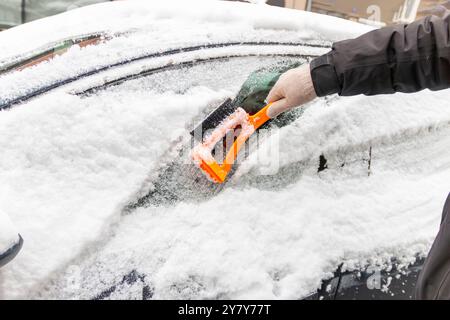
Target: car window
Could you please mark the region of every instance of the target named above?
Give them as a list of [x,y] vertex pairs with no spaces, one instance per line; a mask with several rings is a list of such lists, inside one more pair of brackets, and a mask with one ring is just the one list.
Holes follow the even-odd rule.
[[[197,110],[189,110],[195,103],[190,102],[198,96],[199,90],[212,97],[223,97],[236,95],[247,77],[254,71],[272,64],[291,64],[298,61],[305,62],[306,58],[294,57],[274,56],[270,57],[246,57],[230,58],[217,61],[194,64],[193,66],[177,68],[126,81],[99,89],[86,95],[80,94],[80,105],[87,105],[92,106],[108,104],[111,109],[133,110],[138,105],[144,104],[150,109],[165,109],[173,106],[161,103],[175,98],[187,107],[182,121],[175,119],[168,121],[166,116],[160,118],[163,123],[159,124],[158,117],[153,117],[147,122],[148,126],[158,129],[163,125],[165,131],[169,125],[174,131],[178,130],[177,126],[185,120],[189,122],[200,112],[217,107],[221,102],[199,105]],[[83,261],[79,261],[76,272],[82,275],[81,280],[75,294],[89,298],[103,299],[133,295],[136,290],[144,290],[146,299],[151,297],[151,284],[147,283],[152,275],[145,270],[135,270],[133,264],[125,263],[118,268],[109,273],[109,262],[116,254],[114,245],[104,253],[100,253]],[[171,197],[178,197],[177,204],[184,197],[190,201],[204,191],[203,195],[207,196],[210,191],[201,189],[200,183],[193,193],[192,184],[196,182],[191,176],[190,182],[183,179],[182,174],[188,167],[176,163],[166,171],[161,171],[163,175],[152,182],[159,193],[153,196],[165,199],[163,206],[171,205]],[[71,288],[65,288],[66,282],[64,276],[58,280],[48,293],[58,295],[65,294],[71,298]],[[159,167],[152,169],[156,174],[167,165],[178,158],[172,155],[160,158]],[[127,257],[143,257],[147,254],[138,247],[127,253]],[[174,146],[169,144],[160,145],[160,151],[165,152]],[[96,268],[103,268],[103,272],[99,273]],[[146,137],[150,140],[158,137]],[[135,142],[142,145],[142,140]],[[211,98],[204,100],[211,102]],[[157,205],[154,209],[159,210]]]
[[237,92],[250,73],[263,67],[266,67],[271,64],[291,64],[297,62],[307,62],[306,58],[300,57],[268,56],[270,57],[260,56],[235,57],[216,60],[197,62],[194,61],[190,66],[169,67],[167,71],[156,72],[146,76],[132,76],[105,86],[101,86],[96,90],[99,95],[96,95],[95,99],[104,95],[123,95],[132,94],[137,91],[144,92],[151,91],[161,93],[169,91],[180,94],[185,92],[193,87],[200,86],[208,87],[213,90],[230,90],[230,92]]

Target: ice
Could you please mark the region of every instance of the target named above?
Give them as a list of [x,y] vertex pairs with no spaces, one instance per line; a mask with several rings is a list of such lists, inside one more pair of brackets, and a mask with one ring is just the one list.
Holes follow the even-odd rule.
[[215,162],[215,160],[211,153],[217,143],[225,137],[229,131],[235,129],[238,125],[242,126],[239,136],[246,138],[250,136],[255,130],[254,126],[249,122],[249,117],[245,110],[239,107],[234,113],[227,118],[208,136],[204,140],[202,144],[200,144],[193,149],[191,154],[194,161],[199,165],[200,165],[202,161],[206,161],[208,163]]
[[[392,143],[395,139],[402,141],[419,137],[432,131],[447,127],[450,120],[450,109],[443,107],[442,102],[450,98],[450,90],[435,92],[426,90],[420,93],[410,94],[401,94],[370,97],[361,96],[349,97],[333,103],[333,109],[319,100],[306,107],[303,116],[293,124],[280,130],[279,163],[281,167],[294,163],[317,158],[322,154],[333,153],[337,151],[343,152],[349,146],[353,149],[371,145],[375,146]],[[259,156],[256,152],[241,169],[245,171],[250,167],[256,168]]]
[[[163,157],[179,138],[187,135],[186,125],[205,111],[236,92],[250,72],[272,61],[268,58],[241,58],[167,72],[133,80],[90,96],[77,96],[70,93],[148,68],[208,57],[239,53],[240,48],[227,48],[142,61],[86,78],[0,113],[0,211],[7,212],[25,240],[25,246],[15,262],[0,270],[0,298],[93,298],[116,283],[119,289],[106,297],[113,298],[136,298],[146,290],[155,298],[300,298],[312,291],[343,262],[350,269],[369,263],[386,264],[393,256],[406,263],[426,253],[438,229],[443,202],[448,192],[450,155],[448,151],[450,114],[447,104],[449,92],[423,92],[413,95],[321,99],[311,104],[300,119],[276,132],[280,139],[278,158],[274,159],[263,152],[269,140],[246,160],[222,193],[204,201],[182,201],[173,204],[143,208],[128,216],[120,216],[121,209],[145,181],[167,160]],[[314,41],[321,44],[359,35],[370,27],[330,17],[266,6],[212,1],[183,1],[168,5],[154,1],[121,1],[82,8],[60,15],[37,21],[0,33],[0,60],[7,60],[53,41],[75,35],[101,31],[133,31],[95,47],[73,48],[65,55],[30,69],[0,77],[1,99],[10,98],[94,67],[172,48],[209,43],[249,41]],[[262,175],[260,163],[277,159],[280,169],[271,175]],[[318,173],[319,155],[326,157],[328,169]],[[261,47],[262,52],[279,54],[281,49]],[[73,286],[73,275],[80,275],[81,286]],[[328,49],[299,49],[319,54]],[[131,284],[125,281],[130,274],[139,280]],[[247,47],[241,53],[255,53],[258,49]]]
[[[111,97],[92,107],[87,100],[80,102],[79,98],[65,95],[51,96],[30,102],[26,108],[18,108],[12,112],[2,112],[0,119],[0,143],[4,151],[0,161],[0,178],[3,182],[0,188],[0,207],[8,208],[27,243],[13,268],[6,268],[1,286],[8,293],[26,294],[21,290],[34,281],[42,279],[63,261],[67,261],[100,235],[103,228],[115,221],[114,213],[131,191],[139,186],[143,178],[179,134],[185,123],[185,118],[193,114],[210,101],[222,97],[224,93],[198,88],[191,91],[191,98],[169,92],[154,97],[149,93],[143,98],[135,95],[134,100],[127,97]],[[27,281],[16,282],[11,277],[20,273]],[[164,120],[170,118],[170,123]]]
[[[346,164],[347,170],[328,170],[318,176],[315,165],[292,184],[275,190],[245,186],[238,180],[236,185],[210,200],[202,203],[180,203],[174,207],[141,209],[135,216],[126,217],[112,240],[93,261],[99,263],[104,274],[86,277],[86,283],[115,283],[107,274],[117,274],[118,267],[125,274],[134,268],[149,276],[147,281],[153,285],[155,298],[236,298],[294,299],[305,296],[319,286],[321,279],[331,274],[340,262],[345,261],[348,270],[368,262],[384,265],[394,256],[401,261],[410,261],[418,254],[426,252],[438,228],[441,209],[448,189],[446,183],[450,173],[448,169],[449,155],[436,156],[449,144],[448,129],[413,142],[413,147],[401,143],[393,150],[379,148],[372,175],[368,177],[357,162]],[[89,292],[72,292],[73,297],[89,297]],[[416,167],[418,172],[407,172]]]

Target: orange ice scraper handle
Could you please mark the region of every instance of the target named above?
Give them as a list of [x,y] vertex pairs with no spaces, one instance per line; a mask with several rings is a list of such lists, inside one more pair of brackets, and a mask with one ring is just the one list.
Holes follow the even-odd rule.
[[[243,109],[238,108],[236,112],[231,115],[218,127],[214,131],[206,140],[203,144],[199,145],[193,150],[192,155],[193,159],[204,173],[215,183],[223,183],[231,169],[238,155],[240,150],[245,143],[254,132],[271,118],[267,115],[267,111],[271,104],[269,104],[255,114],[250,116]],[[241,132],[232,145],[225,158],[223,164],[219,164],[212,155],[211,152],[217,142],[223,139],[227,131],[236,128],[239,124],[241,127]]]
[[240,150],[245,143],[254,132],[270,119],[267,114],[267,109],[271,106],[268,105],[254,115],[248,117],[248,122],[252,127],[249,132],[244,132],[237,137],[232,147],[229,151],[225,159],[224,164],[227,169],[227,174],[231,169],[234,163]]

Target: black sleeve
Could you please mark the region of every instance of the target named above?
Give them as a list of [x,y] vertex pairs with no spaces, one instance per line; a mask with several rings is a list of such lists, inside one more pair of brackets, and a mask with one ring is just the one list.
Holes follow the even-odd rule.
[[355,39],[338,42],[333,45],[331,52],[312,61],[311,66],[311,73],[315,89],[318,96],[324,96],[335,93],[344,96],[348,96],[362,94],[366,95],[385,94],[400,92],[416,92],[427,88],[433,90],[445,89],[450,87],[450,11],[447,11],[443,17],[431,16],[407,25],[399,25],[375,30]]

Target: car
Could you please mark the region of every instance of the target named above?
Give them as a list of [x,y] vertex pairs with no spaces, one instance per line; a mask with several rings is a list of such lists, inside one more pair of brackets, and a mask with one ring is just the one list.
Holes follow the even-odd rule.
[[4,266],[13,259],[19,252],[23,244],[23,240],[15,227],[7,215],[0,211],[0,224],[1,228],[0,239],[0,267]]
[[0,33],[0,144],[3,152],[0,161],[0,211],[7,213],[26,242],[17,258],[1,269],[0,298],[83,299],[289,299],[412,298],[414,282],[439,225],[442,204],[447,194],[450,155],[448,151],[450,111],[446,106],[450,93],[425,91],[410,95],[400,94],[375,97],[324,97],[279,119],[259,133],[256,147],[241,160],[232,176],[222,185],[211,184],[191,162],[189,153],[195,141],[188,132],[218,106],[234,98],[249,75],[266,67],[304,63],[329,51],[335,41],[352,38],[369,31],[372,27],[328,16],[264,5],[201,0],[164,3],[124,1],[101,3],[28,23]]

